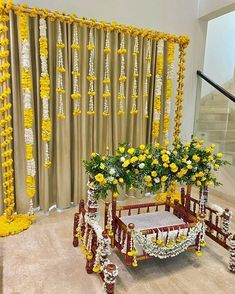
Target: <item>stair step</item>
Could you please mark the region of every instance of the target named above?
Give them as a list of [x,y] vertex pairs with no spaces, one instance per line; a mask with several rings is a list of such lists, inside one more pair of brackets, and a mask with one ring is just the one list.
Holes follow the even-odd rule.
[[228,130],[225,135],[225,133],[224,130],[218,131],[220,130],[208,130],[204,131],[198,131],[198,137],[201,138],[206,137],[208,141],[214,142],[216,140],[231,139],[235,139],[235,130]]
[[198,123],[198,129],[201,131],[214,130],[212,129],[218,130],[222,130],[226,132],[226,130],[234,130],[235,128],[235,121],[213,121],[203,120],[199,120]]
[[204,106],[200,106],[200,110],[199,113],[208,113],[223,114],[227,114],[231,112],[231,109],[226,107],[227,108],[221,107],[216,107]]
[[203,120],[204,121],[224,121],[228,119],[230,120],[235,121],[235,115],[233,118],[231,113],[200,113],[199,116],[199,121]]
[[222,106],[226,107],[228,105],[229,101],[223,94],[219,93],[218,94],[216,93],[217,94],[212,94],[203,100],[202,105],[207,106],[211,106],[213,107],[218,106]]

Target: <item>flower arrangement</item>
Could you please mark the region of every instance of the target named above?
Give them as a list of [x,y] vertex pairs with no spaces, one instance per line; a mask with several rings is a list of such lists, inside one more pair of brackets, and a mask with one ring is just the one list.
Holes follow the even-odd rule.
[[90,177],[90,184],[95,190],[95,198],[101,197],[105,199],[109,190],[116,196],[118,195],[118,185],[125,185],[129,188],[135,188],[142,192],[146,189],[150,189],[153,193],[160,190],[165,191],[169,188],[172,182],[177,182],[186,185],[194,185],[198,187],[202,187],[221,184],[216,179],[214,172],[227,162],[222,159],[222,153],[214,154],[214,144],[208,148],[203,147],[203,141],[198,141],[197,137],[193,137],[191,141],[184,144],[180,142],[176,144],[170,149],[167,141],[162,147],[157,143],[154,145],[141,145],[137,148],[130,147],[128,144],[122,144],[117,148],[115,157],[111,155],[105,156],[96,153],[92,153],[92,158],[84,162],[86,171]]

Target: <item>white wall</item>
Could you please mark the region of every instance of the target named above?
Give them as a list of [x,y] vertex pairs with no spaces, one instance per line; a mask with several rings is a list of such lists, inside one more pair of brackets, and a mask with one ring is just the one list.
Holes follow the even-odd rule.
[[[212,20],[208,24],[206,44],[205,55],[204,72],[213,80],[219,84],[222,85],[226,83],[232,79],[234,74],[235,60],[235,11]],[[211,87],[205,87],[202,96],[207,94],[211,91]]]
[[191,42],[187,52],[187,67],[185,85],[185,95],[183,125],[183,135],[189,137],[193,130],[193,120],[195,104],[196,90],[196,70],[202,67],[204,46],[205,29],[199,23],[197,19],[198,9],[198,0],[127,0],[82,0],[78,1],[70,0],[28,0],[18,1],[18,3],[26,3],[30,6],[46,7],[53,10],[65,11],[69,13],[75,13],[79,16],[85,16],[89,18],[95,18],[99,20],[114,21],[121,23],[153,29],[174,34],[185,34],[190,36]]
[[199,0],[199,4],[198,17],[201,18],[211,19],[222,15],[229,12],[233,10],[235,10],[235,1],[233,0]]

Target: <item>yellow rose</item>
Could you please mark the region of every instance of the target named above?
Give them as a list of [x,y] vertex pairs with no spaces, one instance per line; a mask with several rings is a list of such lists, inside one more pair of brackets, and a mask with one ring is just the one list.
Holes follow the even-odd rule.
[[173,152],[174,155],[177,155],[178,153],[175,149]]
[[114,179],[113,182],[114,186],[115,185],[118,183],[117,179]]
[[99,173],[95,176],[95,180],[100,183],[101,183],[104,181],[104,177],[103,174]]
[[201,145],[200,144],[196,144],[195,148],[198,149],[202,148],[201,147]]
[[142,143],[139,147],[140,150],[144,150],[145,149],[145,145],[143,144]]
[[187,165],[188,170],[189,169],[192,169],[192,165],[188,164],[190,165]]
[[117,198],[119,194],[117,193],[119,192],[114,192],[113,195],[114,198]]
[[152,157],[152,155],[150,154],[146,157],[149,159],[153,158]]
[[213,160],[213,156],[209,156],[208,158],[211,162]]
[[204,140],[200,140],[199,143],[201,145],[205,144],[204,143]]
[[93,151],[91,155],[93,158],[96,157],[96,153],[94,152]]
[[198,139],[198,137],[197,136],[193,136],[192,140],[195,141],[199,140]]
[[221,153],[217,153],[216,157],[217,155],[217,158],[222,158],[223,154],[220,152]]
[[211,181],[206,181],[205,185],[208,186],[212,185],[213,182]]
[[167,163],[163,163],[163,167],[167,168],[168,166],[168,164]]
[[167,147],[169,145],[169,141],[166,140],[163,145],[165,147]]
[[171,163],[170,166],[172,172],[174,172],[174,173],[178,171],[178,168],[175,163]]
[[198,177],[203,177],[204,175],[204,173],[202,171],[198,173]]
[[129,148],[127,152],[128,152],[128,154],[132,155],[134,153],[135,149],[133,148]]
[[148,187],[152,187],[153,186],[151,182],[146,182],[146,186]]
[[214,167],[215,170],[218,170],[220,166],[217,164],[215,164]]
[[162,150],[161,151],[160,153],[162,154],[162,155],[166,153],[166,150],[164,149]]
[[197,186],[201,186],[201,181],[197,181],[196,184]]
[[125,160],[122,165],[123,167],[127,167],[130,163],[130,160]]
[[210,154],[211,150],[210,148],[206,148],[205,150],[208,154],[209,152]]
[[200,161],[200,157],[196,156],[198,155],[193,155],[192,159],[194,160],[192,161],[199,162]]
[[155,147],[158,148],[160,147],[160,144],[159,143],[155,143]]
[[183,163],[186,163],[187,161],[186,157],[185,159],[184,157],[182,160]]
[[123,178],[119,178],[119,182],[122,183],[124,182]]
[[147,155],[149,154],[149,150],[147,148],[145,151],[146,156]]
[[124,147],[119,147],[119,149],[120,153],[124,153],[125,149]]
[[185,145],[185,147],[190,147],[190,142],[186,142]]
[[165,182],[166,181],[168,177],[166,176],[162,176],[161,179],[162,182]]
[[152,177],[156,177],[157,176],[157,172],[156,171],[152,171],[151,173]]
[[191,179],[192,181],[196,181],[196,177],[194,176],[192,176]]
[[152,165],[157,165],[158,164],[158,160],[156,159],[155,158],[152,162]]
[[141,161],[145,161],[146,157],[146,155],[139,155],[139,160]]
[[210,148],[211,147],[213,150],[215,148],[215,144],[211,144]]
[[149,176],[145,176],[145,181],[147,182],[151,182],[152,180],[151,176],[147,175]]
[[132,163],[136,162],[138,159],[139,158],[135,156],[131,158],[130,161]]
[[167,154],[163,154],[162,157],[162,161],[165,162],[169,162],[169,156]]

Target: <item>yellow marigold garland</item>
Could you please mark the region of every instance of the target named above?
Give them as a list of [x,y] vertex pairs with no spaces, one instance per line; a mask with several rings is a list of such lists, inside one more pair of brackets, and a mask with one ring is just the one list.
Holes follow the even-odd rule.
[[32,96],[31,92],[32,86],[32,81],[30,59],[30,50],[29,33],[28,14],[22,12],[18,14],[19,20],[19,28],[21,44],[21,58],[22,62],[21,81],[23,97],[24,111],[24,127],[25,145],[26,167],[26,174],[27,172],[26,181],[26,194],[30,199],[30,203],[29,214],[33,214],[33,203],[32,199],[35,195],[35,178],[36,172],[35,161],[33,155],[34,136],[33,129],[33,122],[34,118],[32,106]]
[[64,108],[64,96],[65,92],[64,85],[64,75],[65,71],[63,59],[63,50],[65,46],[62,39],[61,23],[59,19],[57,22],[57,42],[56,46],[57,50],[57,69],[56,82],[57,102],[57,108],[58,106],[57,113],[57,117],[60,119],[65,119]]
[[149,80],[151,77],[152,76],[151,71],[151,40],[149,39],[147,40],[146,57],[145,56],[146,64],[146,70],[144,82],[143,91],[143,96],[145,103],[145,109],[144,116],[145,118],[149,118],[148,111],[148,98],[149,84]]
[[138,97],[138,79],[139,75],[138,64],[139,46],[139,43],[138,36],[135,36],[135,40],[133,52],[134,60],[133,78],[133,85],[131,99],[132,97],[132,108],[130,112],[131,115],[135,115],[138,113],[136,100]]
[[183,98],[183,91],[184,81],[183,83],[184,78],[185,64],[185,57],[186,53],[185,50],[187,46],[184,44],[180,44],[179,49],[179,62],[178,67],[179,65],[178,76],[178,80],[177,78],[178,83],[176,99],[176,104],[175,117],[174,119],[175,123],[173,137],[174,143],[175,143],[180,140],[179,134],[180,136],[181,121],[183,105],[182,106]]
[[110,30],[107,30],[106,32],[105,45],[104,49],[105,59],[105,70],[103,82],[104,87],[103,94],[104,103],[103,106],[103,113],[102,113],[104,117],[108,117],[109,115],[109,103],[108,101],[111,95],[110,90],[110,81],[111,83],[110,76],[110,59],[109,57],[111,53],[110,42]]
[[156,74],[156,78],[155,76],[156,81],[154,97],[154,112],[153,117],[152,136],[153,142],[157,142],[159,140],[160,130],[160,126],[161,106],[161,98],[162,88],[163,68],[163,49],[164,43],[162,39],[158,40],[157,49],[157,55]]
[[48,71],[48,49],[47,30],[47,26],[45,18],[41,17],[39,21],[40,25],[39,26],[39,32],[40,36],[39,43],[39,48],[41,63],[40,89],[40,96],[42,100],[42,123],[41,127],[42,133],[42,139],[44,142],[45,153],[44,156],[44,167],[48,169],[51,165],[49,151],[49,142],[51,141],[52,125],[51,121],[49,108],[50,90],[50,79]]
[[94,30],[92,26],[90,28],[89,34],[89,38],[87,48],[89,52],[89,66],[87,79],[89,83],[88,91],[89,101],[87,114],[91,116],[95,114],[94,105],[94,97],[96,96],[95,87],[96,76],[95,75],[95,67],[94,63],[95,59],[95,51]]
[[167,57],[167,69],[166,88],[166,93],[165,108],[163,121],[163,125],[164,141],[168,141],[169,139],[170,119],[171,102],[172,92],[172,79],[174,60],[174,49],[175,45],[174,43],[170,43],[168,44]]
[[73,23],[73,42],[71,46],[71,47],[73,54],[73,69],[72,73],[73,87],[73,94],[72,92],[71,97],[73,100],[73,115],[76,116],[80,115],[81,113],[80,100],[81,96],[80,92],[79,81],[80,74],[79,67],[79,52],[80,48],[78,34],[78,25],[77,23]]
[[120,53],[121,58],[120,62],[121,62],[120,72],[119,81],[119,94],[118,92],[119,106],[118,115],[120,115],[120,116],[125,114],[124,107],[125,92],[125,83],[127,78],[125,72],[125,55],[127,51],[125,47],[125,34],[123,33],[121,33],[121,39],[120,46],[117,52],[119,55]]

